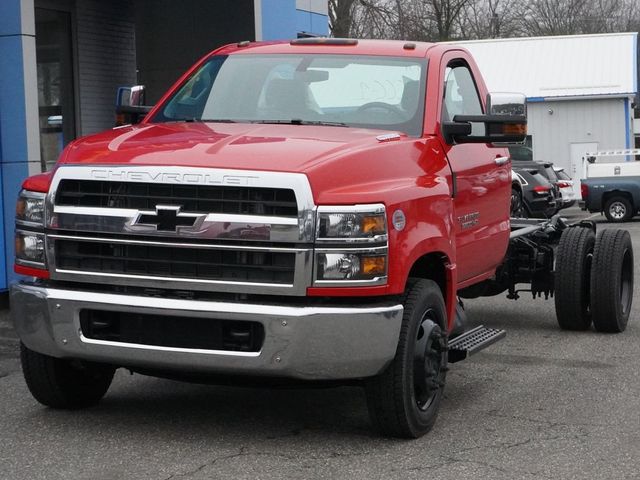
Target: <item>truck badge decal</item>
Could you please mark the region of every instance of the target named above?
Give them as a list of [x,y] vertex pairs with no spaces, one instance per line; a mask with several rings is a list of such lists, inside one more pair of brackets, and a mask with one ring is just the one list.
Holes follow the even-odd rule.
[[162,172],[155,172],[138,170],[132,171],[120,169],[93,169],[90,177],[101,180],[140,182],[174,183],[179,184],[229,185],[245,186],[252,185],[258,177],[245,175],[230,175],[226,174],[222,175],[213,173],[200,173]]
[[471,213],[460,216],[458,218],[459,223],[462,230],[468,229],[473,227],[478,224],[480,215],[479,212],[471,212]]
[[132,226],[136,226],[155,227],[156,231],[171,232],[177,233],[178,229],[182,227],[193,227],[198,219],[203,215],[191,214],[187,214],[180,211],[182,207],[170,206],[166,206],[158,205],[155,212],[146,211],[140,212],[137,218],[132,222]]

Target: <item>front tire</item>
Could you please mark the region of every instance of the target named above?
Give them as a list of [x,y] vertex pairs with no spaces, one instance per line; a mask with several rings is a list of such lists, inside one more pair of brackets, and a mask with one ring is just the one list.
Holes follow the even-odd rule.
[[33,351],[21,343],[21,361],[24,377],[31,393],[36,400],[46,406],[58,409],[78,409],[92,406],[98,403],[106,393],[113,379],[115,368],[105,365],[56,358]]
[[622,196],[615,196],[606,201],[604,212],[608,221],[615,223],[628,222],[634,214],[631,202],[626,198]]
[[447,368],[447,335],[443,329],[446,325],[446,309],[441,290],[436,283],[430,280],[419,280],[411,279],[408,284],[403,303],[404,311],[401,330],[395,358],[382,374],[367,380],[365,387],[369,412],[372,422],[384,435],[403,438],[417,438],[427,433],[434,425],[443,393]]

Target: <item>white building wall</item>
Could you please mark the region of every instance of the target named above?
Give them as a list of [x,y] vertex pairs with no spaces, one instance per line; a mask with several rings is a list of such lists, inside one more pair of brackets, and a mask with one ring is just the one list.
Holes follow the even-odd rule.
[[597,143],[598,150],[626,148],[627,130],[631,123],[626,121],[625,99],[614,99],[582,100],[569,100],[528,103],[528,130],[533,142],[534,159],[549,161],[571,173],[571,144],[578,144]]

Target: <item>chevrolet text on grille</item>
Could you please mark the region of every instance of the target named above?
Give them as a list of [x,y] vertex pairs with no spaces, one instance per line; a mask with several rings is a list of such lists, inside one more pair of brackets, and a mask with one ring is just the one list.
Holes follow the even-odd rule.
[[90,176],[96,179],[118,181],[135,181],[165,183],[190,184],[231,185],[252,185],[258,177],[254,176],[225,175],[219,176],[213,174],[158,172],[134,171],[103,169],[91,170]]

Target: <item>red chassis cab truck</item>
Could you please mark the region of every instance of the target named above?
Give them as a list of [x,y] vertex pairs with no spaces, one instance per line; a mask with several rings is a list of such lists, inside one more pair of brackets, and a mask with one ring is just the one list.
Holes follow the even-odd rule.
[[194,381],[360,382],[365,388],[372,421],[386,436],[419,437],[433,426],[442,397],[448,363],[457,361],[501,338],[505,332],[482,327],[466,331],[461,299],[506,292],[515,299],[522,283],[535,295],[556,296],[558,322],[563,329],[621,331],[626,327],[633,291],[633,254],[627,231],[607,230],[596,237],[594,224],[567,225],[560,217],[544,222],[510,221],[511,173],[506,143],[524,140],[527,112],[522,95],[489,93],[470,53],[454,45],[330,39],[302,39],[284,43],[243,43],[223,47],[206,56],[184,75],[151,110],[133,105],[121,111],[146,113],[142,121],[74,141],[63,152],[53,171],[26,179],[17,204],[15,271],[28,277],[12,287],[11,312],[21,343],[21,358],[27,385],[37,401],[54,408],[79,408],[97,403],[108,390],[116,367],[144,374]]

